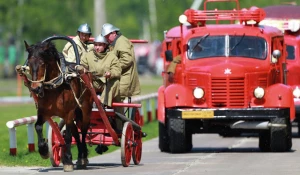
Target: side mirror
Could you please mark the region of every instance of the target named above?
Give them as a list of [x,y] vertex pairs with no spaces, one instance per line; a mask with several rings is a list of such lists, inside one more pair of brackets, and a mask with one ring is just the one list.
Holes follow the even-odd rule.
[[274,50],[272,54],[273,57],[278,59],[281,55],[281,52],[278,50]]
[[278,62],[278,58],[280,58],[281,54],[282,53],[278,50],[274,50],[272,54],[271,62],[273,63],[277,63]]
[[165,50],[165,55],[166,61],[172,61],[173,59],[173,57],[172,50],[167,50],[166,52]]

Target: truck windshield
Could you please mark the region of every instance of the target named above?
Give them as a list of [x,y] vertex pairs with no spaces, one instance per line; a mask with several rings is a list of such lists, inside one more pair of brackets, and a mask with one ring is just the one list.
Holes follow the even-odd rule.
[[[235,36],[214,36],[200,37],[192,38],[188,43],[188,58],[193,60],[194,59],[204,58],[211,57],[241,57],[261,59],[265,59],[267,55],[267,47],[266,42],[263,38],[252,36],[247,36],[243,35],[239,36],[233,35]],[[198,41],[201,39],[200,44]]]
[[295,58],[295,50],[294,46],[290,45],[287,45],[286,49],[288,54],[287,57],[288,60],[294,60]]

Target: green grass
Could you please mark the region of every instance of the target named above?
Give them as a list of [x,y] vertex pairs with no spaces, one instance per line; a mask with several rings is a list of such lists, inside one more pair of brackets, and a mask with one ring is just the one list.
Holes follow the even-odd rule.
[[[42,159],[37,151],[29,154],[28,150],[27,143],[27,129],[26,125],[17,127],[17,156],[9,156],[9,131],[6,126],[6,122],[12,120],[25,117],[36,115],[36,110],[34,104],[27,104],[9,105],[1,104],[0,107],[1,118],[0,123],[0,132],[3,134],[0,138],[0,166],[51,166],[49,159]],[[160,77],[142,77],[140,79],[142,94],[146,94],[156,92],[162,81]],[[158,134],[157,121],[154,121],[150,123],[147,123],[147,118],[148,117],[144,116],[145,125],[143,126],[142,130],[147,133],[147,137],[142,139],[144,141],[157,137]],[[5,83],[6,87],[1,86],[0,88],[0,96],[15,96],[16,94],[15,89],[11,87],[17,84],[12,80],[0,80],[0,84]],[[96,146],[95,145],[91,147],[88,146],[89,152],[89,157],[97,156],[98,155],[94,150]],[[72,148],[73,160],[76,160],[77,156],[77,149],[75,145]],[[109,146],[109,152],[113,151],[120,148],[115,146]],[[35,149],[37,150],[37,138],[35,132]],[[7,89],[5,93],[1,91],[1,90]],[[24,88],[24,92],[28,89]],[[154,110],[152,113],[154,114]]]

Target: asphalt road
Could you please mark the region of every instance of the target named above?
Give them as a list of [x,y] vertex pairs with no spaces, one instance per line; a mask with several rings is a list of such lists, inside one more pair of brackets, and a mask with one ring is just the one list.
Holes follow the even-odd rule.
[[[293,136],[293,146],[292,151],[284,153],[262,153],[258,148],[258,137],[248,137],[224,138],[214,134],[193,135],[193,143],[194,147],[191,153],[183,154],[170,154],[160,152],[158,148],[158,138],[143,143],[143,154],[141,164],[137,166],[132,163],[129,167],[123,167],[121,163],[119,150],[112,153],[95,157],[89,159],[89,164],[87,170],[74,170],[71,175],[91,175],[98,174],[121,175],[203,175],[201,174],[210,175],[282,175],[300,175],[300,138]],[[65,174],[61,166],[56,168],[50,167],[0,167],[0,174],[49,174]]]

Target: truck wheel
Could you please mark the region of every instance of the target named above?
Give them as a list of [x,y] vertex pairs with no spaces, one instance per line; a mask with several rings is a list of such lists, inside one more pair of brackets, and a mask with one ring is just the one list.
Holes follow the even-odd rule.
[[188,131],[186,134],[186,152],[190,152],[191,151],[193,147],[192,142],[192,134]]
[[268,130],[264,130],[260,132],[259,135],[259,147],[261,151],[265,152],[269,152],[270,150],[270,131]]
[[157,122],[159,123],[159,148],[161,151],[162,152],[167,152],[171,151],[169,149],[169,136],[167,131],[167,127],[163,124],[161,122]]
[[272,124],[285,124],[288,126],[284,128],[276,127],[271,127],[270,130],[270,151],[275,152],[281,152],[288,151],[290,150],[292,145],[291,134],[291,126],[290,121],[284,118],[276,118],[272,120],[271,119]]
[[288,133],[287,138],[287,151],[291,150],[292,146],[292,124],[289,119],[285,122],[287,122],[287,135]]
[[192,146],[192,140],[191,136],[192,136],[186,129],[185,120],[179,119],[171,119],[170,118],[168,127],[169,135],[169,144],[170,152],[173,153],[184,153],[188,151],[186,150],[191,150]]
[[300,121],[297,121],[297,126],[298,130],[297,133],[298,131],[297,135],[300,136]]

